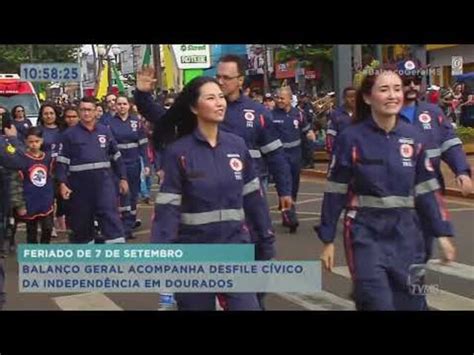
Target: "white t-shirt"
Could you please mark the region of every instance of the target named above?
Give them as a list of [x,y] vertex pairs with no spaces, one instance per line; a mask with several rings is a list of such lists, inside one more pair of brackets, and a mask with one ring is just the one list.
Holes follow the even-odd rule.
[[293,94],[292,96],[292,100],[291,105],[294,107],[296,107],[298,102],[297,97],[297,96]]

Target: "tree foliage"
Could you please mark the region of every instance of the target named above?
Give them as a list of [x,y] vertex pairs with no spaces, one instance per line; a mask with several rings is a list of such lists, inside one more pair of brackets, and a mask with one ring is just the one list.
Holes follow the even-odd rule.
[[332,62],[333,58],[333,45],[323,45],[301,44],[294,44],[292,45],[284,45],[280,46],[277,53],[276,58],[278,62],[285,62],[292,59],[297,59],[303,67],[307,68],[312,67],[318,62],[324,61],[327,62]]
[[0,73],[20,73],[20,65],[24,63],[44,63],[67,62],[77,62],[77,52],[81,45],[41,45],[37,44],[29,45],[26,44],[22,45],[0,45]]

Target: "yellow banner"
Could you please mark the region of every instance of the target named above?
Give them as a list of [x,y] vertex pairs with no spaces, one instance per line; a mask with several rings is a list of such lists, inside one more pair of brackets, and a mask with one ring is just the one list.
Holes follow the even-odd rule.
[[429,51],[441,49],[453,47],[459,46],[456,44],[429,44],[431,45],[426,45],[426,50]]
[[174,88],[175,74],[174,67],[174,62],[170,47],[170,45],[163,45],[163,51],[165,67],[164,72],[163,88],[170,89],[170,88]]
[[96,96],[96,98],[100,100],[106,96],[107,95],[108,85],[109,80],[108,79],[108,64],[106,61],[103,66],[97,91]]

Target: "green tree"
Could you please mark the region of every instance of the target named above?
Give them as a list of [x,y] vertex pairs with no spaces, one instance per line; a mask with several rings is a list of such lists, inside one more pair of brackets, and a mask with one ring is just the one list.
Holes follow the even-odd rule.
[[0,73],[20,73],[20,65],[23,63],[42,63],[65,62],[75,62],[77,59],[77,53],[81,45],[41,45],[36,44],[32,45],[0,45]]
[[332,63],[333,57],[333,45],[305,44],[296,44],[292,45],[283,45],[279,46],[276,56],[276,60],[279,62],[283,62],[287,61],[291,59],[295,59],[299,61],[301,66],[305,68],[314,68],[317,63],[324,62]]

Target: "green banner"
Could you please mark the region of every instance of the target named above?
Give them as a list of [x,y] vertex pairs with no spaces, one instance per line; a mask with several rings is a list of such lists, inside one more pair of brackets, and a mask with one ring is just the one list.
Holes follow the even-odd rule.
[[151,45],[146,45],[145,53],[144,54],[143,59],[142,66],[147,66],[151,64]]
[[187,69],[185,70],[184,71],[184,85],[188,84],[190,81],[196,77],[202,76],[204,71],[203,69]]

